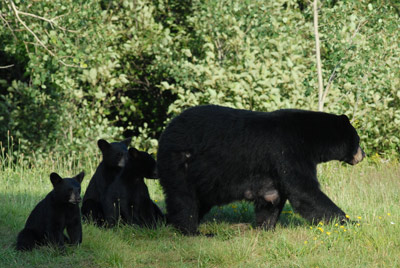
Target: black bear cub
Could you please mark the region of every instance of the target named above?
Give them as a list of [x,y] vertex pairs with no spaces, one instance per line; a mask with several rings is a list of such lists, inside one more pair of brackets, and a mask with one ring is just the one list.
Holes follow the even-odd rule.
[[101,203],[109,186],[121,173],[126,164],[127,160],[128,147],[131,141],[131,137],[120,142],[109,143],[103,139],[98,140],[98,146],[102,153],[103,158],[91,180],[87,188],[83,199],[81,211],[84,219],[91,219],[96,224],[100,226],[104,225],[104,215]]
[[134,148],[129,148],[128,161],[121,175],[110,185],[103,203],[103,207],[105,216],[108,226],[113,226],[120,217],[123,222],[130,224],[136,224],[140,226],[155,227],[157,223],[164,220],[164,215],[154,202],[150,198],[147,186],[144,181],[144,177],[149,178],[156,178],[156,162],[148,153],[140,151]]
[[[62,179],[57,173],[51,173],[50,178],[54,188],[43,200],[38,203],[29,216],[23,230],[18,235],[16,248],[19,250],[31,250],[36,246],[48,244],[55,245],[62,249],[65,241],[70,244],[77,244],[82,242],[82,232],[81,217],[79,208],[81,185],[84,175],[84,171],[73,178],[66,178]],[[64,235],[64,229],[67,230],[68,237]]]

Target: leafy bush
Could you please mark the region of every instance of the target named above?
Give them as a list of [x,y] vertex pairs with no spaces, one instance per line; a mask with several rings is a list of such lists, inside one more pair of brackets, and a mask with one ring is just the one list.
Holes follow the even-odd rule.
[[[20,13],[20,17],[37,36],[47,49],[17,20],[10,1],[0,0],[1,6],[0,50],[1,66],[13,64],[12,68],[0,69],[0,142],[6,143],[8,130],[20,142],[21,150],[27,154],[34,152],[43,156],[52,151],[70,154],[96,151],[96,140],[101,137],[112,140],[134,135],[134,146],[155,152],[157,147],[157,139],[167,121],[185,108],[195,105],[211,103],[240,108],[267,111],[283,108],[317,109],[318,103],[312,13],[309,2],[285,0],[271,1],[251,0],[234,2],[225,0],[213,1],[140,0],[98,1],[14,1],[18,9],[52,20],[46,20]],[[334,70],[335,74],[325,105],[325,112],[346,113],[358,129],[367,152],[382,154],[386,157],[399,156],[400,134],[397,127],[400,122],[400,58],[400,40],[397,7],[384,1],[323,1],[319,13],[324,85]]]
[[[269,111],[281,108],[299,108],[316,110],[318,105],[317,82],[314,51],[313,20],[311,4],[300,13],[294,1],[276,1],[268,3],[264,1],[252,1],[232,3],[225,1],[203,3],[199,1],[194,6],[194,13],[188,20],[195,33],[193,39],[197,41],[198,46],[193,48],[191,43],[181,52],[181,59],[171,64],[169,77],[175,77],[175,83],[161,82],[162,89],[174,92],[177,96],[177,100],[169,106],[169,112],[174,115],[189,106],[208,103],[220,104],[240,108]],[[398,45],[400,41],[398,17],[394,7],[378,2],[369,4],[361,1],[336,2],[336,4],[328,3],[320,9],[320,33],[322,40],[322,55],[324,76],[326,86],[331,75],[335,74],[325,105],[325,111],[340,114],[347,114],[359,131],[363,143],[368,153],[376,152],[386,156],[399,155],[399,133],[400,105],[399,100],[400,78],[399,61],[400,49]],[[192,50],[202,52],[193,55]]]

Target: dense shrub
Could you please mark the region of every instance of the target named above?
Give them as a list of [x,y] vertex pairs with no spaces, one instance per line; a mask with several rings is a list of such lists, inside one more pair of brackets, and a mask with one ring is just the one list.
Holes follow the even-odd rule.
[[[157,146],[157,138],[168,120],[183,109],[197,104],[214,103],[233,107],[267,111],[282,108],[317,109],[318,103],[312,13],[311,5],[305,1],[264,1],[258,0],[236,1],[163,0],[107,1],[14,1],[18,9],[47,18],[56,18],[53,23],[31,16],[19,14],[50,52],[44,49],[16,18],[9,1],[0,0],[1,21],[0,34],[0,67],[13,64],[12,68],[0,69],[0,142],[6,143],[8,130],[20,143],[21,151],[46,155],[49,151],[70,152],[94,151],[97,138],[117,139],[134,134],[134,146],[154,152]],[[367,152],[399,157],[400,89],[400,33],[398,7],[385,1],[323,1],[319,12],[323,73],[325,86],[334,69],[335,73],[325,104],[325,111],[348,114],[358,129]]]

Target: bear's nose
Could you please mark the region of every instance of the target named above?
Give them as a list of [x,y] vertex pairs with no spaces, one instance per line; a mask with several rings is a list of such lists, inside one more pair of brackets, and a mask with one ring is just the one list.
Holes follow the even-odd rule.
[[362,154],[362,158],[365,158],[366,156],[366,155],[362,148],[360,147]]

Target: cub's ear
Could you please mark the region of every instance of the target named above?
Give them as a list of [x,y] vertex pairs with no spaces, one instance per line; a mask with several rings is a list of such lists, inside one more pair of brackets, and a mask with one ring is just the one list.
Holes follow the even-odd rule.
[[130,147],[132,148],[129,148],[128,152],[130,156],[134,159],[138,159],[140,157],[140,153],[137,149]]
[[56,173],[54,172],[50,174],[50,179],[53,186],[54,187],[55,187],[60,183],[61,183],[63,179]]
[[85,174],[83,170],[82,172],[75,176],[74,179],[75,179],[80,183],[81,183],[83,179]]
[[120,142],[124,144],[128,147],[130,145],[132,138],[133,137],[130,137],[122,141]]
[[110,146],[110,145],[106,140],[102,139],[100,139],[100,141],[99,139],[97,143],[98,145],[98,146],[102,152],[106,151]]

